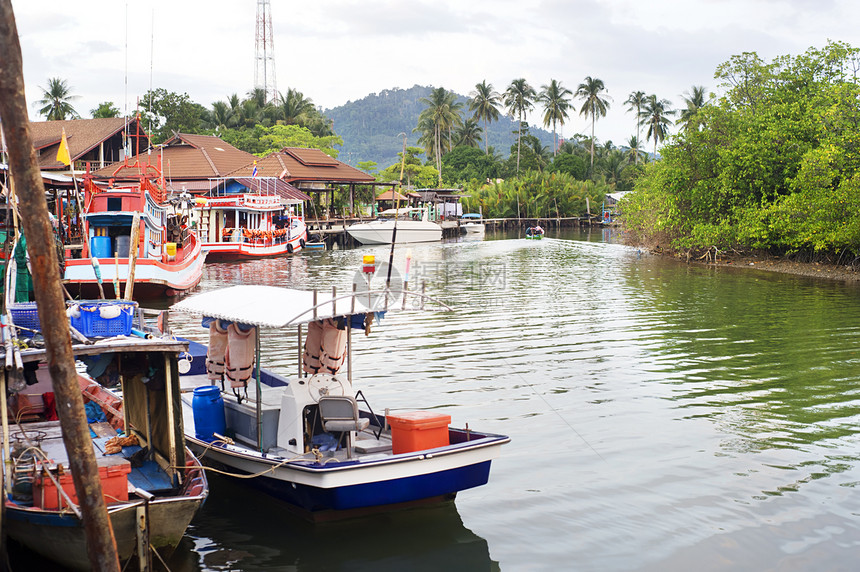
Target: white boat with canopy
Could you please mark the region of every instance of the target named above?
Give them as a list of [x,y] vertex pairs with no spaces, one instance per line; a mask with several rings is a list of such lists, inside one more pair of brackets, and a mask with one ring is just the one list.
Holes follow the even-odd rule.
[[[433,411],[416,411],[385,415],[373,410],[361,391],[355,392],[352,373],[353,329],[369,332],[372,322],[388,311],[423,308],[434,301],[422,294],[403,290],[360,290],[355,287],[346,293],[293,290],[267,286],[235,286],[189,297],[174,305],[170,310],[200,315],[210,331],[206,373],[183,377],[186,439],[206,463],[219,466],[292,505],[303,515],[313,520],[455,497],[459,491],[487,483],[491,461],[509,440],[507,436],[450,427],[450,416]],[[260,364],[260,336],[298,336],[297,375],[288,377],[263,369]]]
[[[353,224],[346,228],[346,232],[361,244],[379,244],[429,242],[440,241],[442,237],[442,227],[438,224],[429,220],[428,208],[411,208],[389,209],[381,212],[377,220]],[[415,220],[414,216],[421,216],[420,220]]]

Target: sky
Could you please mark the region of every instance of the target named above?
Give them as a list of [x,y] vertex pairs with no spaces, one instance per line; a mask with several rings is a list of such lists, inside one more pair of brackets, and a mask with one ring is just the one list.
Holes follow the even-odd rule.
[[[624,103],[631,92],[640,90],[670,101],[676,109],[684,106],[683,96],[696,84],[720,95],[714,69],[734,55],[753,51],[766,60],[782,55],[797,55],[836,39],[860,48],[860,1],[844,0],[270,0],[277,90],[296,89],[326,110],[386,89],[426,85],[445,88],[467,96],[483,80],[502,93],[514,78],[524,78],[538,91],[554,78],[573,92],[586,76],[600,78],[606,86],[610,109],[596,124],[595,137],[621,145],[637,132],[635,118]],[[101,102],[110,101],[122,110],[134,110],[138,98],[152,87],[185,94],[206,107],[235,93],[244,96],[254,85],[257,0],[73,0],[12,0],[22,47],[26,92],[33,120],[39,119],[35,103],[52,77],[65,78],[78,98],[71,103],[84,118]],[[592,122],[579,114],[580,102],[560,130],[567,138],[576,133],[590,134]],[[532,126],[542,124],[540,106],[528,118]]]

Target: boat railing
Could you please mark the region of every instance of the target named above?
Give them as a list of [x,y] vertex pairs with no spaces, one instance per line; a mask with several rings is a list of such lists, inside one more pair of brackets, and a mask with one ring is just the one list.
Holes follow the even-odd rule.
[[[430,301],[439,305],[446,311],[452,311],[451,307],[439,300],[424,293],[425,285],[422,283],[422,292],[412,291],[405,288],[399,289],[386,288],[374,290],[357,290],[353,283],[353,289],[350,293],[338,296],[335,286],[332,290],[332,297],[318,303],[318,290],[313,290],[313,305],[290,320],[287,324],[296,324],[307,320],[302,318],[310,312],[314,321],[318,319],[318,311],[329,305],[332,309],[332,315],[352,315],[370,312],[384,312],[397,309],[396,302],[400,300],[400,309],[404,311],[407,307],[407,298],[411,296],[419,303],[417,307],[413,305],[412,309],[425,310],[425,302]],[[338,313],[337,302],[341,300],[349,300],[351,303],[349,313]],[[363,305],[363,309],[356,307],[356,301]]]

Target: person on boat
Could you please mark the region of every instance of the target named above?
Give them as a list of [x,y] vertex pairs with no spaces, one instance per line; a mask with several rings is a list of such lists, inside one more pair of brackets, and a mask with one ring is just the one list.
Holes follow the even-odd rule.
[[534,234],[536,235],[540,235],[544,234],[544,231],[540,225],[534,227]]

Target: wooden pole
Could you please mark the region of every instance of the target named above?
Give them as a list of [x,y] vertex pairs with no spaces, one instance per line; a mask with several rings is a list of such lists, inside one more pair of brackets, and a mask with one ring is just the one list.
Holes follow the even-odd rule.
[[6,133],[10,169],[16,175],[23,226],[30,254],[35,295],[46,348],[46,357],[56,399],[57,409],[76,493],[80,503],[89,559],[93,570],[120,572],[116,546],[98,475],[98,469],[84,411],[83,398],[78,384],[71,344],[71,337],[60,282],[59,269],[52,228],[29,126],[28,113],[24,89],[21,51],[11,0],[0,0],[0,53],[5,54],[0,61],[0,112]]
[[125,290],[125,299],[129,301],[133,299],[133,293],[135,270],[139,247],[139,236],[140,216],[140,212],[135,212],[133,218],[130,236],[128,258],[128,275]]

